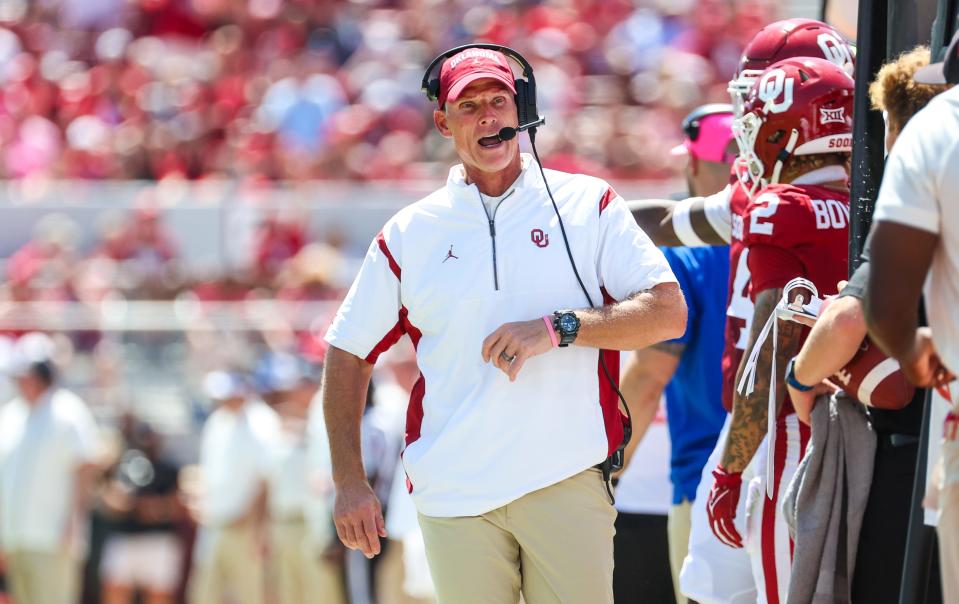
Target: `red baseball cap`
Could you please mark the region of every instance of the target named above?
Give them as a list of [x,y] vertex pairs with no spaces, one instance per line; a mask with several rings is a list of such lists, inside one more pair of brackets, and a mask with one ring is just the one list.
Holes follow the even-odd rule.
[[516,93],[514,75],[504,54],[498,51],[482,48],[468,48],[446,60],[442,67],[440,75],[440,89],[438,99],[439,107],[443,107],[447,100],[455,101],[466,87],[471,83],[479,79],[488,78],[494,79],[502,83],[514,94]]

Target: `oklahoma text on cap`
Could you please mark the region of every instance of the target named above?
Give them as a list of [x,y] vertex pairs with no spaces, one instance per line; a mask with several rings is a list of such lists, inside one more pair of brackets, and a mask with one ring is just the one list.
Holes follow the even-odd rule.
[[447,101],[455,101],[466,87],[474,81],[485,78],[492,78],[504,84],[514,94],[516,93],[514,76],[507,59],[502,53],[493,50],[480,48],[468,48],[446,60],[442,67],[440,75],[440,90],[438,98],[438,105],[442,108]]

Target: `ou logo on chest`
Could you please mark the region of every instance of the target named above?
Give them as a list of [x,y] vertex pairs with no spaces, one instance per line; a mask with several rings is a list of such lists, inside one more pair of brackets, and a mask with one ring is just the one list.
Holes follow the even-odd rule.
[[544,248],[549,245],[549,236],[541,229],[537,228],[531,230],[530,235],[531,240],[537,247]]

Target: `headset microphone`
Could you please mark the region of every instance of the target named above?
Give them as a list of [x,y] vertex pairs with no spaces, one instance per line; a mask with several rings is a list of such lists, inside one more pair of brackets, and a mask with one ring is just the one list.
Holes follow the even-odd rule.
[[516,128],[506,127],[500,129],[497,135],[501,141],[508,141],[512,139],[520,132],[530,129],[534,129],[545,124],[545,118],[541,117],[540,118],[530,123],[524,124]]

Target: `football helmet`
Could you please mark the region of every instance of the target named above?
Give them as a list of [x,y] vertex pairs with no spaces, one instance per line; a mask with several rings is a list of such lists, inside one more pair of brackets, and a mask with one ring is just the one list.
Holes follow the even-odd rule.
[[757,33],[743,51],[736,76],[729,83],[728,88],[736,116],[741,115],[743,103],[757,77],[767,68],[773,64],[788,58],[799,57],[814,57],[826,59],[847,70],[848,75],[852,75],[855,61],[855,51],[842,34],[828,24],[811,19],[795,18],[775,22],[766,26]]
[[783,60],[766,69],[755,81],[745,101],[742,116],[733,121],[733,132],[739,148],[737,171],[746,190],[753,194],[758,188],[778,183],[783,163],[793,155],[851,152],[854,80],[844,69],[825,59],[801,57]]

